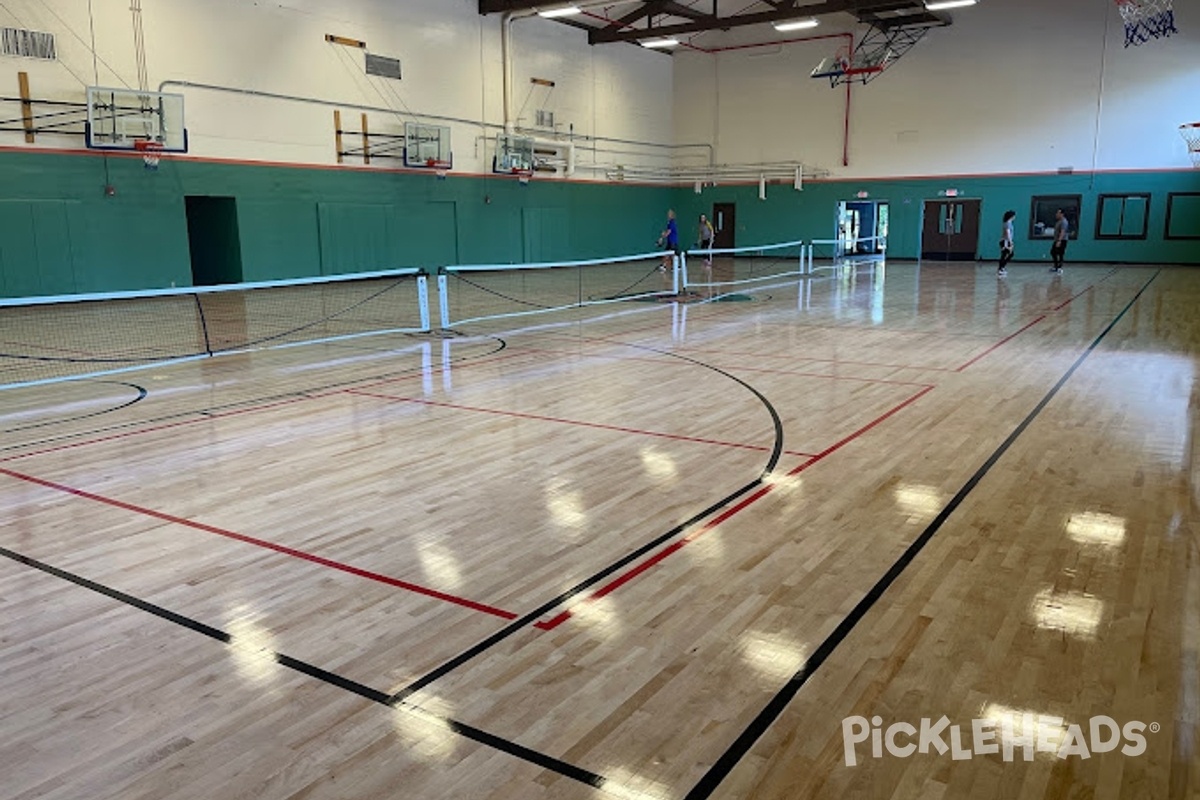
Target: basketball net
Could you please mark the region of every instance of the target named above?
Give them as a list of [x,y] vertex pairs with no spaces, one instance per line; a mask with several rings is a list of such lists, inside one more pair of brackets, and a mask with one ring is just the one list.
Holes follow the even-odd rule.
[[1179,129],[1181,136],[1186,140],[1193,166],[1200,168],[1200,122],[1182,125]]
[[161,154],[164,148],[162,144],[149,140],[138,140],[134,142],[135,150],[141,153],[142,155],[145,168],[150,171],[156,171],[159,169]]
[[1152,39],[1164,38],[1178,32],[1174,22],[1173,7],[1173,0],[1116,0],[1125,25],[1125,47],[1143,44]]

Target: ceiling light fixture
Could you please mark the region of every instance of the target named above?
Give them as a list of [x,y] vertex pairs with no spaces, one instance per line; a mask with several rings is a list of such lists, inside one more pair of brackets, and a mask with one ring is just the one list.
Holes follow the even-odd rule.
[[662,38],[660,39],[653,39],[643,40],[639,43],[644,47],[649,48],[667,48],[676,46],[680,44],[679,40],[674,38]]
[[930,11],[946,10],[975,5],[978,0],[938,0],[934,2],[927,2],[925,4],[925,8]]
[[538,15],[544,18],[551,19],[569,16],[576,15],[581,13],[581,9],[576,6],[568,6],[563,7],[537,11]]
[[772,23],[775,30],[782,32],[787,32],[813,28],[819,26],[819,20],[815,19],[809,19],[805,20],[797,20]]

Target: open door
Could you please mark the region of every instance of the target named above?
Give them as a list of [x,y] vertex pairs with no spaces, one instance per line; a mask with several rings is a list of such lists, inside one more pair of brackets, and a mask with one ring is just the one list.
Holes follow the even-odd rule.
[[241,252],[236,203],[234,197],[186,196],[185,200],[193,285],[204,286],[239,283],[243,281]]
[[886,240],[889,222],[889,204],[885,201],[857,200],[838,203],[838,239],[843,242],[845,255],[855,255],[879,254],[886,252]]

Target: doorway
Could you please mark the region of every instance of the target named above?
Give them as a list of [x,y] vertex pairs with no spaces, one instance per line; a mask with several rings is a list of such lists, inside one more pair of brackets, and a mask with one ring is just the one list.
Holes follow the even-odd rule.
[[185,203],[193,286],[206,286],[239,283],[243,281],[242,262],[237,214],[236,199],[232,197],[198,196],[185,196]]
[[885,201],[856,200],[840,202],[838,206],[837,227],[837,238],[843,245],[843,252],[848,255],[863,254],[880,254],[886,252],[886,245],[890,216],[889,204]]
[[735,248],[736,232],[736,205],[732,203],[714,203],[712,216],[710,220],[715,228],[714,248],[719,249]]
[[951,200],[927,200],[924,204],[921,245],[921,259],[926,260],[955,261],[973,261],[977,258],[980,228],[981,199],[955,199]]

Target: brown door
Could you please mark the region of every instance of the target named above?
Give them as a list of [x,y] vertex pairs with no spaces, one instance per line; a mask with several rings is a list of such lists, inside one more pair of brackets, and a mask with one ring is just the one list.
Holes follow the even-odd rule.
[[735,248],[736,214],[735,203],[714,203],[713,208],[713,213],[710,219],[715,229],[714,247],[718,249]]
[[933,200],[925,202],[922,235],[922,259],[954,261],[973,261],[977,258],[979,240],[981,200]]

